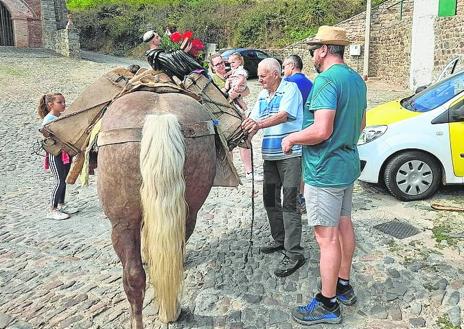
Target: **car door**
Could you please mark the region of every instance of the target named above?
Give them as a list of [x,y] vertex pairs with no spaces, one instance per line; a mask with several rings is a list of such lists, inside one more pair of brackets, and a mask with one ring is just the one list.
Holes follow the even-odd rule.
[[464,177],[464,94],[459,99],[450,106],[449,113],[449,129],[450,143],[452,155],[453,169],[455,176],[460,177]]
[[450,61],[443,70],[435,82],[438,82],[452,75],[456,70],[457,66],[461,59],[461,57],[457,57]]
[[249,77],[256,77],[257,75],[257,67],[259,62],[256,55],[255,51],[248,49],[250,50],[246,50],[242,53],[242,57],[243,55],[245,61],[244,68],[247,70]]

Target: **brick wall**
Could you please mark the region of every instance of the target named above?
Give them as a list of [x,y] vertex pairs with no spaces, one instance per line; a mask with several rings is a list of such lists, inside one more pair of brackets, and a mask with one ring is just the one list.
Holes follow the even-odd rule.
[[65,0],[0,0],[6,7],[9,11],[13,21],[15,45],[17,47],[45,47],[56,51],[66,56],[79,56],[79,40],[77,31],[65,29],[67,20],[66,13]]
[[[10,13],[14,30],[14,42],[16,47],[29,47],[33,46],[38,47],[42,46],[40,20],[40,0],[0,0]],[[31,36],[32,29],[38,29],[38,31],[34,30]]]
[[28,46],[33,48],[42,46],[42,33],[40,17],[41,17],[41,11],[40,0],[25,0],[29,7],[33,13],[35,19],[28,20],[28,25],[29,39]]

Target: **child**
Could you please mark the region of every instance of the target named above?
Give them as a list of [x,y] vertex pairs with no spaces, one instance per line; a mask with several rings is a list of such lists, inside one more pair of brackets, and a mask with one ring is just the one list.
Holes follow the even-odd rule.
[[[233,53],[229,58],[229,62],[232,70],[228,76],[225,83],[224,90],[227,92],[233,91],[240,95],[233,100],[233,101],[237,107],[239,107],[242,111],[245,117],[247,110],[247,106],[244,100],[244,93],[247,89],[247,80],[248,72],[243,68],[244,60],[240,53]],[[246,148],[240,148],[240,155],[245,168],[246,178],[249,180],[251,180],[253,176],[252,172],[251,157],[251,150]],[[254,181],[262,181],[262,176],[258,174],[254,174]]]
[[[70,168],[70,158],[68,154],[63,152],[56,156],[47,153],[45,161],[45,169],[50,168],[55,180],[55,185],[52,190],[51,199],[51,208],[47,218],[51,219],[60,220],[68,219],[71,216],[63,211],[66,188],[66,184],[65,180]],[[42,126],[57,119],[65,109],[65,100],[63,95],[59,93],[55,93],[51,94],[42,95],[37,111],[39,116],[43,119]]]
[[[229,58],[229,62],[231,67],[231,71],[226,81],[224,89],[225,92],[229,92],[231,90],[239,94],[243,93],[247,87],[247,80],[248,72],[243,68],[244,62],[243,57],[238,53],[233,53]],[[234,99],[235,104],[239,106],[242,111],[247,112],[247,106],[241,95]]]

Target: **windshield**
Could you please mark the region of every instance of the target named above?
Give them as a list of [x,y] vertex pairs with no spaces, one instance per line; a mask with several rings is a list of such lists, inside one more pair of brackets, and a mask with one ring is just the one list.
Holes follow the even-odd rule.
[[463,91],[464,91],[464,72],[452,76],[432,86],[413,96],[402,101],[402,105],[410,111],[421,112],[427,112],[436,108],[445,103]]

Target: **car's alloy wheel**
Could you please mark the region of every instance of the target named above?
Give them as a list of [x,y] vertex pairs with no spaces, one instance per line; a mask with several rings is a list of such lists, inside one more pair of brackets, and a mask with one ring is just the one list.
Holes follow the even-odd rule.
[[431,156],[425,153],[417,151],[413,151],[400,154],[391,159],[385,168],[384,175],[385,184],[392,195],[401,200],[408,201],[424,199],[434,194],[439,186],[441,178],[441,172],[440,167],[436,160]]

